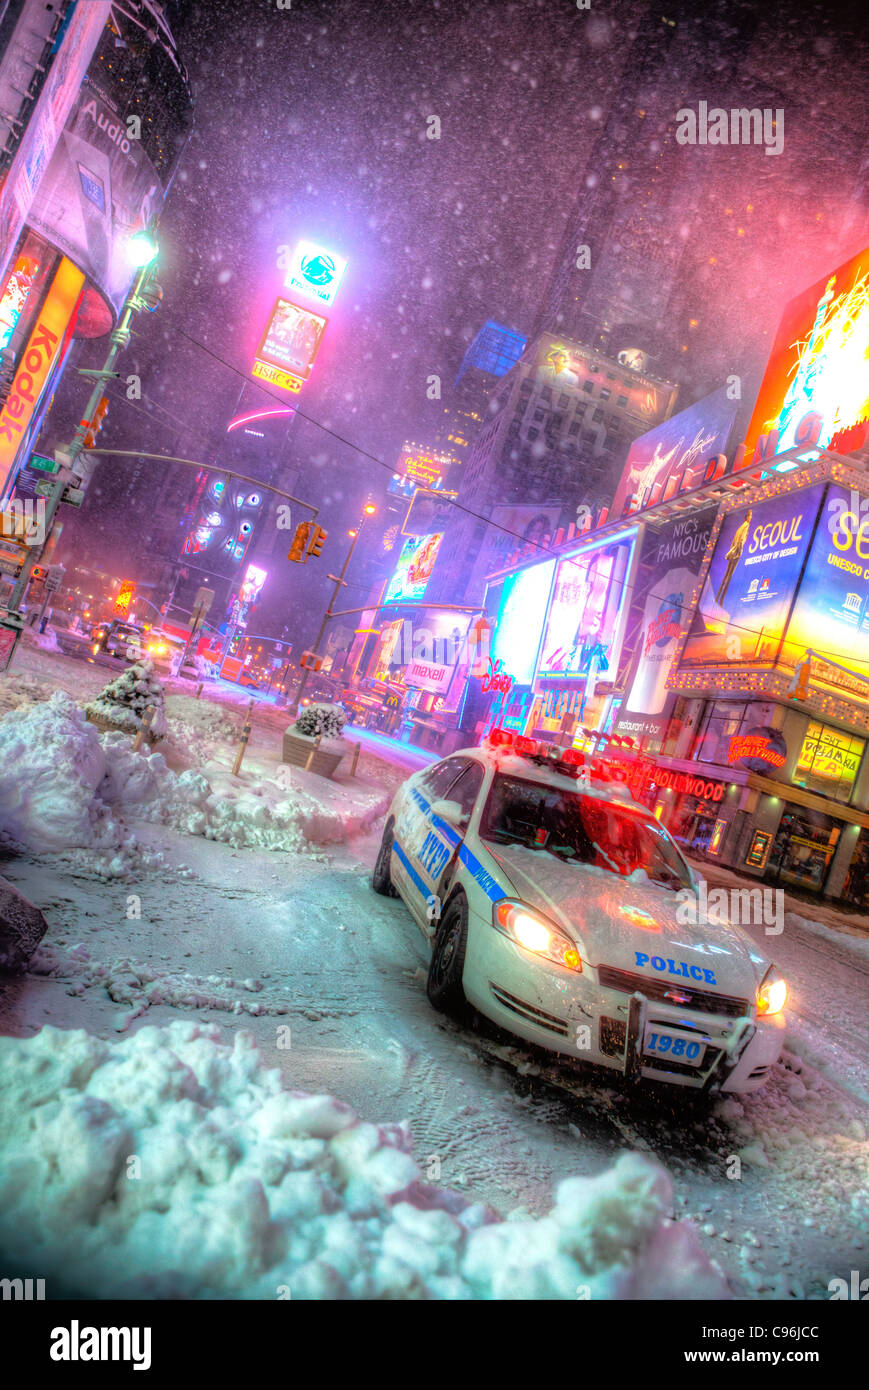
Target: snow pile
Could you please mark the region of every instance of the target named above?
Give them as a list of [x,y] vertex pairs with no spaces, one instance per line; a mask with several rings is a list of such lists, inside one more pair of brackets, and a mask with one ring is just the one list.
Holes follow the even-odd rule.
[[241,1031],[225,1046],[215,1028],[176,1022],[110,1044],[85,1033],[45,1028],[32,1039],[0,1038],[0,1247],[7,1263],[39,1268],[48,1280],[100,1297],[391,1298],[726,1298],[728,1290],[700,1249],[693,1226],[670,1222],[672,1187],[664,1171],[642,1155],[626,1154],[601,1176],[562,1181],[549,1216],[501,1221],[487,1208],[423,1182],[405,1126],[365,1123],[334,1097],[284,1090],[279,1071],[264,1069],[251,1036]]
[[367,827],[385,811],[389,794],[366,786],[335,787],[326,802],[304,789],[304,775],[279,765],[272,777],[236,778],[219,763],[206,763],[204,771],[188,769],[178,775],[169,769],[161,752],[133,751],[131,739],[120,731],[101,734],[66,694],[57,691],[49,701],[17,710],[0,719],[0,838],[35,853],[88,851],[90,868],[109,877],[160,864],[161,856],[141,847],[125,821],[132,816],[235,846],[304,853],[310,844],[342,839]]
[[149,730],[156,737],[163,737],[167,729],[164,708],[164,691],[151,660],[142,660],[129,667],[86,706],[86,713],[93,718],[106,721],[123,731],[136,734],[142,727],[145,714],[149,708],[154,711]]

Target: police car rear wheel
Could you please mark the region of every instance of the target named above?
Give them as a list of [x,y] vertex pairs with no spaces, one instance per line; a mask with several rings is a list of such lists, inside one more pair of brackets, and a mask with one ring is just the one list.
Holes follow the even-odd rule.
[[458,896],[447,908],[435,937],[427,982],[427,994],[430,1002],[437,1010],[459,1016],[465,1014],[468,1009],[462,983],[462,976],[467,944],[467,905],[464,897]]
[[372,886],[375,891],[383,895],[395,896],[395,890],[391,882],[390,863],[394,838],[393,822],[389,820],[385,826],[380,848],[372,875]]

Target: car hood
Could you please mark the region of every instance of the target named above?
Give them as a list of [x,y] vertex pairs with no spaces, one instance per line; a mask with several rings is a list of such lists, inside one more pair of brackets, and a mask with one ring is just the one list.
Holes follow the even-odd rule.
[[[681,975],[688,983],[739,996],[752,995],[770,964],[740,927],[713,921],[680,921],[677,914],[684,897],[671,890],[645,882],[624,879],[603,870],[566,863],[544,852],[517,845],[492,847],[486,849],[514,885],[516,897],[544,914],[577,942],[584,962],[596,968],[603,965],[663,979]],[[653,957],[666,963],[658,970],[651,964]]]

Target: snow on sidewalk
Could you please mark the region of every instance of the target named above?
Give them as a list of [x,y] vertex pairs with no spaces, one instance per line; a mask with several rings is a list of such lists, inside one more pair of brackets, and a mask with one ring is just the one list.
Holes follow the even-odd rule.
[[56,691],[48,701],[11,711],[0,720],[0,839],[35,853],[73,853],[85,867],[109,877],[159,865],[159,853],[143,849],[129,825],[131,817],[169,825],[188,834],[222,840],[234,846],[303,853],[367,829],[386,809],[390,794],[369,782],[334,783],[272,760],[268,767],[253,758],[237,778],[228,767],[229,750],[223,747],[223,757],[179,773],[170,770],[161,751],[134,753],[130,737],[116,732],[100,734],[68,695]]
[[175,1021],[110,1044],[84,1032],[45,1028],[32,1039],[0,1038],[0,1245],[5,1275],[17,1266],[35,1268],[67,1289],[99,1297],[366,1298],[498,1299],[537,1298],[728,1298],[728,1287],[705,1256],[693,1224],[672,1222],[673,1192],[667,1172],[642,1154],[624,1154],[603,1174],[560,1181],[550,1214],[535,1220],[518,1211],[507,1221],[456,1193],[426,1184],[414,1158],[406,1126],[368,1124],[335,1098],[284,1089],[279,1070],[266,1068],[249,1033],[238,1032],[227,1046],[213,1027]]

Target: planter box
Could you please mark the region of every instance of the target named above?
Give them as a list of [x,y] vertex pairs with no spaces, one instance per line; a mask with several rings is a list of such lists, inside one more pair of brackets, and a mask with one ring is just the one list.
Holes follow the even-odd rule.
[[[101,732],[122,732],[135,739],[135,732],[102,716],[96,716],[86,712],[86,720],[91,723]],[[156,735],[149,731],[144,741],[151,745],[160,741],[163,735]]]
[[304,768],[313,748],[314,754],[309,770],[325,777],[332,778],[340,763],[350,750],[341,746],[338,740],[324,741],[318,748],[314,737],[296,733],[291,727],[283,735],[282,756],[283,762]]

